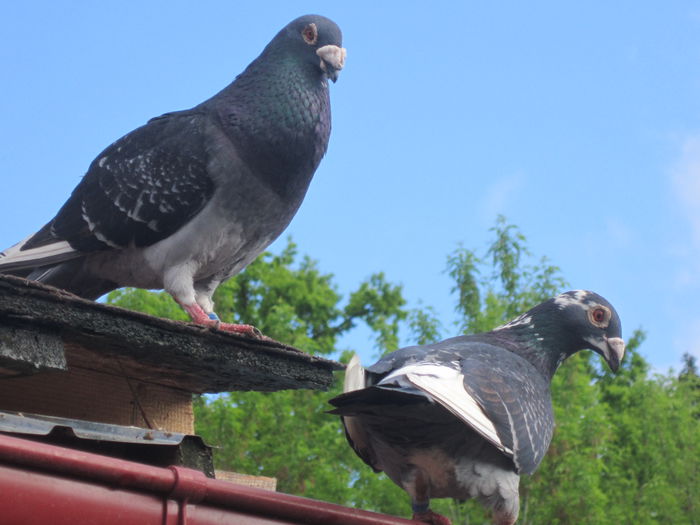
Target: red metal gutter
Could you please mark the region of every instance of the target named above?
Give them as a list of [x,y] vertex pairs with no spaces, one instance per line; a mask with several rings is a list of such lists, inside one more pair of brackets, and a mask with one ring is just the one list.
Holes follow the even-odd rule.
[[0,434],[0,506],[3,525],[31,524],[74,525],[91,523],[103,525],[119,524],[154,525],[272,525],[293,524],[326,525],[415,525],[413,521],[309,499],[247,487],[209,478],[199,471],[180,467],[161,468],[13,437]]

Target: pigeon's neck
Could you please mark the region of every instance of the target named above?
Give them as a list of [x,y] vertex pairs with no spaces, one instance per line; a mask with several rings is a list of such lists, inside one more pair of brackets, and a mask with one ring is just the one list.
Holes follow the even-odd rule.
[[563,333],[554,325],[543,325],[525,314],[505,325],[496,329],[491,333],[500,341],[503,346],[527,360],[549,381],[564,360],[576,351],[574,346],[569,344],[570,334]]
[[301,201],[313,174],[326,151],[331,127],[330,103],[326,78],[311,64],[300,64],[285,56],[279,56],[272,60],[256,60],[231,84],[206,103],[215,106],[225,132],[233,141],[244,160],[254,172],[287,201],[294,199]]

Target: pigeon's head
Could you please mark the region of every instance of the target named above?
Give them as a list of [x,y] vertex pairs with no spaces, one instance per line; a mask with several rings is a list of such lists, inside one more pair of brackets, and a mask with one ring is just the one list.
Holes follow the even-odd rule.
[[564,293],[552,299],[553,305],[558,309],[563,317],[563,324],[570,337],[574,337],[576,345],[581,345],[576,349],[589,348],[600,354],[608,364],[612,371],[616,372],[624,355],[625,343],[621,336],[621,325],[619,317],[613,306],[601,296],[593,292],[582,290],[577,290]]
[[340,29],[334,22],[327,18],[319,15],[305,15],[294,20],[281,30],[270,43],[268,48],[278,51],[282,49],[295,59],[313,66],[319,75],[323,75],[334,82],[337,80],[339,72],[344,66],[346,51],[342,46],[342,34]]

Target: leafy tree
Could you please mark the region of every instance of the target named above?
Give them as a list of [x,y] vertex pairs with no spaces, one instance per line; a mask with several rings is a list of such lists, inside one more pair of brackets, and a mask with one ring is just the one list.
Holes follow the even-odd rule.
[[684,392],[693,414],[696,419],[700,419],[700,376],[698,372],[696,357],[686,352],[682,357],[682,361],[683,365],[678,377],[679,382],[681,387]]
[[700,510],[695,502],[695,495],[699,493],[700,426],[693,416],[692,396],[688,389],[692,386],[671,374],[649,377],[649,365],[636,350],[645,337],[638,329],[629,340],[626,357],[617,377],[606,371],[599,375],[596,385],[607,408],[611,431],[610,439],[603,451],[603,457],[606,467],[601,483],[610,500],[607,523],[700,523]]
[[184,311],[172,298],[169,294],[152,292],[142,289],[126,288],[122,288],[109,293],[108,295],[107,302],[113,304],[129,309],[147,313],[160,317],[176,320],[185,321],[190,319]]
[[689,353],[684,353],[682,357],[683,366],[679,375],[679,379],[689,379],[698,378],[697,358]]
[[508,224],[504,216],[499,216],[490,231],[494,233],[495,239],[483,255],[479,255],[476,251],[460,247],[447,257],[447,272],[455,282],[451,292],[457,295],[456,310],[460,318],[457,325],[463,333],[476,333],[490,330],[512,319],[537,304],[561,292],[566,285],[559,268],[548,263],[547,257],[541,257],[537,263],[523,264],[523,258],[533,258],[525,244],[526,239],[516,226]]

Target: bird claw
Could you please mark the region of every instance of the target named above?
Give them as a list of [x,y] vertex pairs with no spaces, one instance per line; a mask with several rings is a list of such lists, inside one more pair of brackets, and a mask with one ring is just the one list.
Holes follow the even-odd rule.
[[190,316],[193,322],[197,324],[210,327],[219,330],[236,333],[257,339],[263,340],[267,338],[263,335],[259,329],[251,325],[226,323],[223,323],[215,312],[206,312],[197,304],[185,304],[178,301],[185,310]]
[[213,327],[219,330],[236,333],[244,335],[258,339],[264,339],[265,337],[259,329],[251,325],[239,324],[223,323],[220,321],[216,321]]
[[432,525],[452,525],[450,520],[446,517],[436,513],[430,510],[427,511],[418,513],[419,512],[414,512],[412,519],[419,522],[426,523]]

